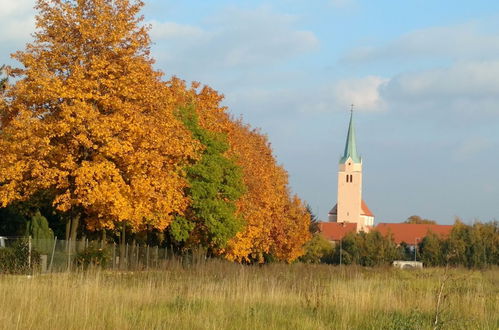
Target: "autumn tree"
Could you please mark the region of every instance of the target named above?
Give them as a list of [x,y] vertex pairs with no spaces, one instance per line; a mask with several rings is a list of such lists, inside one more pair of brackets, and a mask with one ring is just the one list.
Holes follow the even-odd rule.
[[412,215],[414,216],[410,216],[404,223],[411,224],[436,224],[436,221],[428,219],[425,219],[417,215]]
[[229,147],[226,153],[227,157],[234,160],[241,169],[246,192],[236,202],[237,209],[236,214],[244,219],[245,226],[229,242],[223,253],[227,259],[242,262],[264,262],[268,256],[278,260],[292,261],[304,253],[303,245],[311,238],[308,229],[310,222],[310,215],[301,201],[296,197],[292,197],[289,191],[286,170],[278,165],[272,153],[271,147],[267,139],[259,130],[253,129],[239,119],[232,118],[221,104],[223,96],[207,86],[200,88],[198,83],[194,83],[191,88],[187,88],[182,80],[174,78],[168,82],[172,102],[178,106],[188,104],[193,104],[199,119],[200,126],[208,131],[225,134]]
[[182,193],[187,184],[183,168],[196,156],[199,145],[180,121],[175,119],[167,86],[161,80],[161,74],[152,68],[153,61],[149,54],[150,39],[139,12],[144,3],[139,0],[38,0],[35,7],[38,12],[33,42],[13,56],[24,68],[10,71],[14,82],[5,92],[1,109],[3,123],[0,139],[0,153],[3,157],[0,163],[0,205],[4,206],[16,200],[27,200],[41,190],[50,194],[53,206],[73,219],[69,237],[75,238],[80,216],[84,216],[87,229],[128,227],[134,230],[144,227],[164,229],[171,223],[174,214],[182,214],[188,205],[188,198]]
[[7,82],[7,77],[4,76],[5,65],[1,65],[3,66],[0,66],[0,92],[3,92],[6,86]]
[[305,253],[298,259],[305,263],[318,263],[325,262],[326,258],[330,257],[334,250],[334,246],[320,233],[315,233],[309,241],[305,243],[304,247]]
[[184,215],[177,215],[171,225],[170,232],[175,241],[185,242],[189,247],[201,245],[215,254],[226,246],[227,242],[237,234],[243,227],[243,220],[241,216],[236,214],[236,207],[235,202],[245,191],[245,187],[242,181],[242,172],[232,159],[228,158],[225,154],[229,147],[225,135],[202,128],[199,124],[198,116],[193,106],[188,106],[177,109],[177,115],[192,134],[194,138],[199,141],[203,148],[200,159],[186,169],[189,186],[185,188],[186,194],[192,201]]
[[426,235],[418,246],[418,250],[421,257],[421,261],[427,266],[440,266],[445,264],[443,249],[443,240],[439,236],[432,232],[431,232],[427,235]]

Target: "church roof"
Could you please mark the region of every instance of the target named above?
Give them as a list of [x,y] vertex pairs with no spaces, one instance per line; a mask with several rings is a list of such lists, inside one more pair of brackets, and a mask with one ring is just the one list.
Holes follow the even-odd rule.
[[340,164],[346,163],[345,162],[349,159],[347,158],[351,158],[354,163],[361,163],[361,157],[358,155],[356,145],[355,131],[353,123],[353,112],[352,110],[351,114],[348,131],[347,136],[344,153],[343,157],[340,160]]
[[431,231],[442,238],[448,237],[449,236],[453,226],[451,225],[422,224],[393,223],[380,223],[373,229],[379,231],[382,235],[386,236],[392,234],[394,241],[398,244],[404,242],[410,245],[414,245],[416,240],[418,244],[425,236],[427,236]]
[[353,223],[323,222],[319,222],[318,226],[320,231],[327,240],[334,241],[339,241],[350,232],[357,232],[357,223]]
[[[367,205],[365,201],[363,199],[361,202],[361,215],[367,216],[374,217],[374,215]],[[329,214],[333,215],[337,215],[337,203],[329,212]]]
[[370,216],[370,217],[374,217],[374,215],[368,207],[365,201],[363,199],[361,203],[361,208],[362,210],[361,215]]

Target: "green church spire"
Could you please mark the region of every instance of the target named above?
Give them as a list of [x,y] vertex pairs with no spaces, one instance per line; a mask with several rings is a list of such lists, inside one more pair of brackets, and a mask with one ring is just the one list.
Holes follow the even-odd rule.
[[361,157],[358,155],[356,145],[355,132],[353,122],[353,104],[352,106],[351,115],[349,125],[344,153],[343,157],[340,160],[340,164],[346,162],[349,157],[351,158],[354,163],[361,163]]

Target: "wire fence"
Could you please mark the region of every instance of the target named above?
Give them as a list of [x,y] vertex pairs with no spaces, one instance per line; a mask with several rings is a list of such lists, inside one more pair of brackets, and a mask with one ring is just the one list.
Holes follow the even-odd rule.
[[[87,239],[82,239],[73,241],[69,240],[47,239],[33,239],[29,237],[0,237],[0,273],[30,273],[39,272],[43,273],[81,270],[90,267],[98,267],[105,269],[138,270],[166,268],[171,260],[177,258],[172,251],[165,248],[135,243],[118,244],[101,241],[91,241]],[[189,257],[183,256],[180,261],[190,263],[204,257],[203,253]]]

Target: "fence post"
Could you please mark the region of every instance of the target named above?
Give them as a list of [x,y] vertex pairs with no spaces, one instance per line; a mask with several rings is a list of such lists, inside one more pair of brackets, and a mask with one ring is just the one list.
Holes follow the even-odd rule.
[[54,242],[51,258],[49,268],[49,272],[52,272],[53,261],[56,247],[57,240],[57,236],[55,236],[54,241]]
[[113,242],[113,256],[112,265],[114,271],[116,264],[116,244],[117,243]]
[[136,245],[136,252],[137,250],[135,257],[135,268],[138,269],[139,269],[139,265],[140,257],[139,259],[140,250],[140,246],[137,242]]
[[124,268],[128,268],[129,262],[128,258],[129,254],[128,249],[129,251],[129,247],[127,242],[126,244],[125,255],[124,264]]
[[70,260],[71,256],[71,238],[68,239],[67,250],[67,269],[69,273],[71,269],[71,264]]
[[157,268],[159,268],[159,246],[156,246],[156,251],[155,266]]
[[28,250],[29,248],[28,255],[28,267],[31,271],[31,261],[32,247],[31,234],[28,238]]
[[149,245],[146,245],[146,269],[149,269]]

